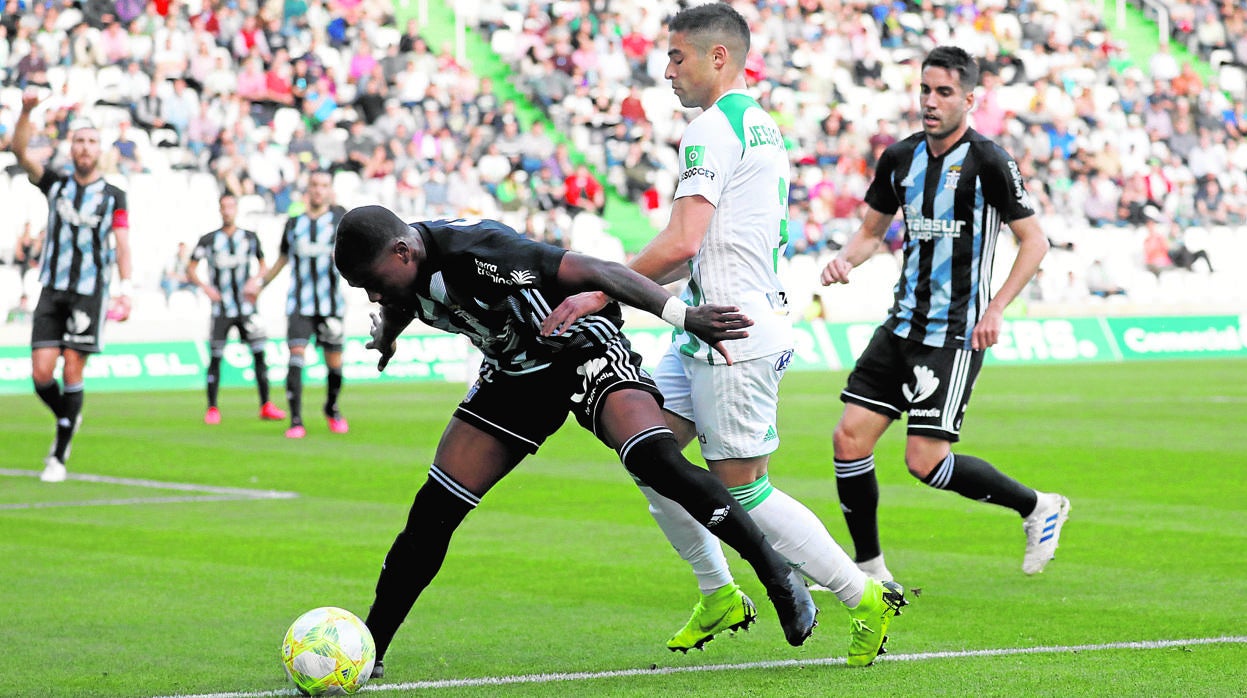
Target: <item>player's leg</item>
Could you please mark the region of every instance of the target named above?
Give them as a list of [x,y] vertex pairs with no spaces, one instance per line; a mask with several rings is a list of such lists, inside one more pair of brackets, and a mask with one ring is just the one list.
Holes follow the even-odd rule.
[[84,395],[84,370],[89,353],[66,347],[62,352],[62,373],[64,384],[61,415],[57,418],[56,436],[51,451],[45,462],[45,469],[40,479],[48,482],[63,481],[66,476],[65,464],[69,457],[73,438],[81,424]]
[[305,316],[295,314],[288,317],[288,334],[289,362],[286,383],[286,392],[290,421],[290,426],[286,432],[286,438],[303,438],[306,434],[302,416],[303,374],[306,348],[313,331],[312,321]]
[[900,340],[881,326],[876,331],[849,376],[841,396],[845,406],[833,434],[836,482],[842,512],[854,544],[857,566],[876,580],[885,581],[893,579],[884,562],[878,531],[877,512],[879,493],[875,472],[874,449],[879,439],[893,421],[902,415],[907,405],[904,395],[905,363],[900,351]]
[[377,644],[377,657],[380,664],[393,636],[417,597],[439,570],[454,529],[479,502],[480,497],[524,457],[532,453],[566,420],[566,394],[539,372],[525,376],[483,375],[462,401],[441,438],[429,476],[417,494],[410,511],[407,524],[390,549],[378,581],[376,599],[366,621]]
[[[709,530],[698,522],[678,503],[661,495],[637,479],[638,487],[647,500],[649,512],[681,558],[689,564],[696,578],[701,594],[687,623],[666,642],[669,649],[683,651],[699,648],[720,632],[747,628],[756,618],[756,610],[752,601],[735,583],[720,542]],[[676,352],[670,350],[661,358],[653,376],[664,397],[664,418],[675,437],[678,448],[682,450],[697,436],[695,425],[692,421],[691,385]]]
[[63,413],[63,399],[60,385],[55,378],[55,370],[62,351],[62,339],[66,332],[66,323],[68,316],[66,308],[56,302],[57,292],[45,288],[41,293],[32,316],[31,362],[32,366],[32,376],[35,392],[58,420]]
[[233,323],[230,318],[215,315],[210,322],[209,349],[210,353],[206,379],[207,407],[203,420],[205,424],[213,425],[219,423],[221,419],[218,402],[222,359],[228,338],[228,332]]
[[1028,542],[1022,569],[1028,574],[1039,572],[1052,557],[1058,544],[1061,529],[1068,515],[1069,501],[1056,493],[1041,493],[1008,476],[986,460],[970,455],[953,453],[950,446],[958,440],[963,418],[983,359],[983,352],[960,349],[924,349],[913,357],[916,376],[924,370],[939,381],[924,400],[915,400],[909,412],[906,463],[911,474],[932,488],[949,490],[969,499],[996,504],[1016,511],[1023,519]]
[[317,337],[324,356],[327,370],[327,393],[323,411],[329,430],[334,433],[347,433],[349,429],[348,423],[341,413],[338,403],[343,383],[342,360],[342,351],[344,340],[342,318],[322,318],[317,328]]
[[240,337],[248,346],[252,355],[256,385],[260,407],[259,415],[262,420],[271,421],[279,421],[286,418],[286,413],[271,402],[270,395],[270,384],[265,354],[268,337],[259,314],[253,314],[240,319],[238,325]]
[[376,643],[377,663],[381,663],[395,634],[421,593],[431,582],[441,568],[454,531],[472,509],[478,505],[481,497],[523,457],[525,453],[467,422],[453,417],[441,439],[427,479],[414,498],[405,526],[396,538],[386,556],[376,587],[375,598],[365,621]]
[[672,433],[666,426],[654,394],[638,388],[622,387],[607,393],[601,407],[596,430],[602,440],[616,449],[628,471],[659,493],[680,503],[692,517],[733,548],[752,566],[766,588],[779,616],[787,641],[794,646],[800,646],[813,630],[817,610],[804,585],[768,543],[762,532],[716,477],[704,469],[695,466],[683,457]]

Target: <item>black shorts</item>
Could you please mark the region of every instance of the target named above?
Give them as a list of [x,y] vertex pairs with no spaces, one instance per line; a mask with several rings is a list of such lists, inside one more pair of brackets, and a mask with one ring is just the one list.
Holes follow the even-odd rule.
[[288,315],[287,340],[290,347],[305,346],[315,334],[317,346],[327,352],[341,352],[344,344],[344,323],[342,317],[322,316],[309,316],[298,314]]
[[221,357],[228,339],[229,329],[236,327],[241,341],[249,346],[253,353],[263,350],[267,337],[262,321],[258,314],[252,314],[243,316],[218,316],[212,318],[210,330],[210,350],[213,357]]
[[102,349],[102,332],[105,316],[106,295],[102,294],[84,295],[69,291],[56,290],[45,287],[41,293],[32,317],[32,349],[55,347],[72,349],[85,354],[99,353]]
[[880,326],[858,360],[841,395],[841,401],[858,405],[894,419],[908,412],[907,434],[925,436],[956,442],[975,381],[982,367],[984,351],[933,347],[899,337]]
[[529,454],[536,452],[545,439],[560,428],[569,412],[574,413],[580,425],[602,439],[598,429],[599,413],[607,395],[616,390],[626,388],[643,390],[654,395],[660,406],[663,400],[656,384],[641,367],[641,357],[632,351],[626,339],[621,336],[608,347],[577,353],[573,360],[559,360],[544,369],[518,375],[506,374],[483,367],[481,377],[470,390],[454,413],[456,417],[485,431],[512,447]]

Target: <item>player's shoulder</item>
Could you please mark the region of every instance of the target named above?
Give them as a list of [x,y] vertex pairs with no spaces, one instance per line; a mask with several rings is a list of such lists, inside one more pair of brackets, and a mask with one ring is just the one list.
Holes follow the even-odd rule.
[[970,128],[966,135],[966,139],[978,157],[1000,163],[1005,163],[1013,159],[1006,149],[994,140]]
[[212,244],[216,236],[220,231],[219,227],[218,229],[212,231],[201,235],[196,244],[197,247],[210,247]]

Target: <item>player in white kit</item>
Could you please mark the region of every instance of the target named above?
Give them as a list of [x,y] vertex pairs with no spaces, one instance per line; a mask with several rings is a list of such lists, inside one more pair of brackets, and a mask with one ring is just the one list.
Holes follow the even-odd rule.
[[[692,335],[678,331],[653,376],[663,394],[666,419],[682,447],[697,439],[707,463],[795,570],[835,593],[853,617],[849,664],[866,666],[879,654],[890,620],[906,602],[900,584],[877,582],[858,569],[812,511],[771,484],[767,471],[769,457],[780,445],[776,421],[779,383],[793,353],[792,324],[776,266],[788,239],[787,220],[789,164],[782,135],[771,116],[746,92],[743,68],[749,45],[748,25],[729,5],[714,3],[688,8],[671,18],[667,76],[683,106],[705,110],[688,125],[680,144],[681,171],[669,223],[629,266],[661,284],[689,278],[681,299],[690,306],[712,303],[736,306],[754,322],[746,339],[732,340],[730,366]],[[735,584],[718,542],[678,505],[637,482],[650,503],[650,511],[678,552],[693,568],[702,594],[688,623],[666,643],[672,651],[700,648],[718,632],[748,627],[757,617],[752,601]],[[601,294],[586,294],[566,300],[546,321],[546,333],[564,330],[574,319],[605,304]]]

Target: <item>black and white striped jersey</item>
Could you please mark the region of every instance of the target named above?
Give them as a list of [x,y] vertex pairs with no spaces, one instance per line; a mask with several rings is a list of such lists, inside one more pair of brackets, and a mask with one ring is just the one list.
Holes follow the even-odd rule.
[[257,272],[252,262],[263,261],[264,256],[259,239],[255,232],[236,227],[230,234],[221,229],[207,234],[200,238],[192,254],[192,259],[206,262],[209,283],[220,292],[221,299],[213,304],[213,317],[244,317],[256,313],[254,305],[246,300],[243,292],[246,281]]
[[291,273],[287,304],[287,314],[311,317],[327,317],[342,318],[346,312],[340,276],[333,262],[333,251],[336,238],[336,227],[346,210],[339,206],[333,206],[326,212],[315,219],[306,213],[290,218],[286,225],[281,242],[280,253],[288,258]]
[[113,231],[118,228],[128,228],[128,215],[125,192],[101,177],[85,185],[80,184],[70,175],[59,174],[48,167],[37,186],[47,197],[49,211],[41,262],[40,283],[46,288],[95,296],[105,292],[111,277],[115,253]]

